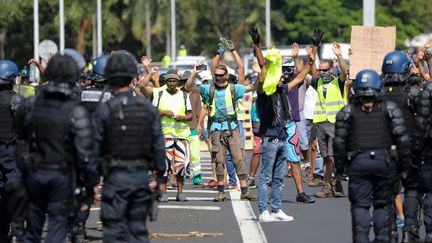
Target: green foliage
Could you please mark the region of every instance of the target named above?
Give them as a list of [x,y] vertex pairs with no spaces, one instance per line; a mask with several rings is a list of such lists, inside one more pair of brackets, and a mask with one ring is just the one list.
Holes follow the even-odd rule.
[[[184,44],[191,55],[211,55],[216,51],[219,36],[232,38],[238,48],[251,47],[252,42],[247,31],[253,25],[257,25],[265,41],[265,0],[177,0],[176,9],[177,45]],[[324,42],[350,42],[351,25],[362,25],[362,0],[271,0],[272,42],[276,45],[289,45],[295,41],[302,44],[310,43],[309,35],[318,27],[325,32]],[[170,0],[103,0],[103,28],[104,52],[108,53],[115,49],[126,49],[139,56],[144,54],[146,48],[145,7],[146,1],[150,1],[152,46],[153,60],[160,60],[167,52],[167,42],[170,31]],[[432,0],[376,0],[376,24],[380,26],[397,26],[397,46],[401,48],[404,41],[422,33],[432,32],[432,17],[431,12]],[[6,57],[15,60],[22,66],[33,54],[33,0],[0,0],[0,33],[6,31],[6,40],[4,48]],[[84,28],[86,21],[94,15],[96,10],[96,0],[65,0],[66,47],[77,48],[80,34],[84,40],[84,54],[87,59],[91,59],[92,43],[92,27]],[[51,39],[58,42],[58,0],[39,0],[40,40]]]

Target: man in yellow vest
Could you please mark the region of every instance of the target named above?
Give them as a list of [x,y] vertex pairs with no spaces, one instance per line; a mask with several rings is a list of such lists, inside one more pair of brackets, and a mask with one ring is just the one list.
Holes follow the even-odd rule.
[[[193,85],[197,74],[201,71],[202,62],[198,61],[195,66],[191,76],[188,80],[185,86],[186,90],[199,92],[203,100],[203,102],[209,104],[210,133],[212,144],[212,158],[216,166],[216,172],[218,183],[218,194],[213,200],[217,202],[226,201],[227,199],[224,189],[226,161],[226,151],[229,150],[240,181],[241,195],[240,199],[245,200],[256,200],[257,196],[250,192],[246,180],[247,175],[244,157],[242,153],[240,136],[235,109],[235,105],[236,101],[242,98],[245,93],[254,90],[251,85],[247,86],[240,84],[228,84],[228,71],[226,66],[220,64],[220,60],[221,56],[219,51],[213,61],[212,73],[214,78],[214,85],[202,85],[198,88]],[[238,66],[239,83],[244,83],[244,65],[232,42],[228,40],[223,43],[233,54]]]
[[160,90],[153,99],[153,105],[158,108],[161,119],[161,126],[165,141],[166,159],[168,171],[164,175],[165,180],[161,184],[160,190],[162,191],[159,201],[164,202],[168,202],[167,191],[167,182],[168,174],[172,173],[176,175],[177,179],[177,195],[176,200],[183,202],[188,200],[183,193],[183,189],[184,177],[187,172],[187,168],[190,160],[189,151],[190,150],[189,145],[188,138],[191,132],[188,123],[192,118],[190,99],[186,93],[178,89],[179,76],[173,72],[169,71],[165,76],[167,88],[166,89]]
[[[333,141],[335,134],[335,124],[337,112],[342,109],[345,104],[344,93],[344,86],[347,74],[347,68],[341,53],[342,53],[340,45],[336,43],[333,46],[333,51],[338,60],[339,66],[339,76],[335,75],[332,60],[321,60],[318,71],[314,64],[312,67],[312,72],[314,79],[312,82],[312,86],[317,90],[318,96],[316,101],[313,122],[317,129],[317,136],[319,148],[321,155],[324,159],[324,173],[325,181],[322,190],[314,195],[317,197],[322,198],[332,196],[339,197],[344,195],[341,189],[336,189],[332,180],[332,174],[335,170],[333,147]],[[320,43],[314,42],[313,52],[316,50]]]

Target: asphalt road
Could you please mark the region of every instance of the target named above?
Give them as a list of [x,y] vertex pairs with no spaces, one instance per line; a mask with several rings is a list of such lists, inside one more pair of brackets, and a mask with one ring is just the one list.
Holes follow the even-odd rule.
[[[336,198],[317,199],[315,204],[298,204],[295,199],[297,195],[293,178],[285,178],[282,199],[283,199],[282,208],[285,213],[295,217],[294,221],[288,222],[258,223],[257,219],[258,215],[258,207],[257,202],[247,202],[239,200],[240,192],[236,191],[229,191],[231,200],[218,203],[212,202],[212,198],[216,195],[216,191],[193,185],[191,179],[186,180],[185,193],[190,201],[182,203],[175,201],[176,192],[170,190],[168,194],[170,201],[160,205],[158,221],[148,223],[150,233],[158,235],[150,241],[158,243],[181,242],[189,243],[202,242],[208,243],[219,242],[238,242],[255,243],[267,242],[271,243],[286,242],[310,243],[314,242],[327,243],[344,243],[351,242],[351,218],[348,197]],[[98,206],[93,206],[87,226],[88,242],[101,242],[101,229]],[[203,177],[211,178],[211,168],[209,154],[202,152]],[[312,195],[321,189],[304,186],[306,194]],[[347,194],[347,182],[342,182]],[[251,189],[255,194],[257,189]],[[424,232],[420,235],[424,238]],[[204,182],[209,181],[205,178]]]
[[[229,192],[232,199],[228,201],[218,203],[212,202],[212,198],[216,195],[216,191],[207,189],[192,184],[191,180],[186,180],[185,193],[190,201],[182,203],[175,201],[176,191],[169,191],[168,195],[171,200],[167,203],[160,205],[158,221],[147,223],[151,233],[165,235],[159,235],[151,241],[160,243],[171,242],[203,242],[207,243],[218,242],[305,242],[340,243],[351,242],[351,223],[348,197],[338,198],[317,199],[315,204],[298,204],[295,199],[296,195],[295,185],[292,178],[286,178],[284,184],[282,209],[287,214],[295,217],[294,221],[288,222],[259,223],[257,219],[258,215],[258,207],[257,202],[245,202],[238,199],[240,192],[233,191]],[[101,236],[98,206],[94,206],[87,224],[87,233],[89,242],[100,242]],[[211,168],[209,154],[204,152],[202,154],[203,178],[211,177]],[[304,189],[307,194],[313,194],[321,189],[309,187],[305,185]],[[199,237],[199,233],[208,233],[209,236]],[[255,194],[257,189],[251,189]]]

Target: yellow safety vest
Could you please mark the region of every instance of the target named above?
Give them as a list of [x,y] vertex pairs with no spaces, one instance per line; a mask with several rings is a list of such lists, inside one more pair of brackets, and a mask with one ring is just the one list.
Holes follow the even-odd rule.
[[[183,91],[179,91],[175,94],[177,102],[173,103],[169,102],[172,101],[166,98],[172,95],[165,90],[164,89],[159,100],[158,109],[160,111],[168,110],[173,112],[175,116],[186,116],[186,106],[184,100],[184,96]],[[168,117],[164,115],[161,119],[161,123],[162,131],[164,135],[171,135],[174,137],[184,138],[188,138],[190,134],[190,130],[189,126],[187,122],[183,122],[177,121],[173,118]]]
[[[231,91],[231,87],[232,83],[225,88],[225,105],[227,114],[231,116],[234,116],[235,114],[234,106]],[[208,102],[212,102],[210,116],[213,117],[215,116],[216,108],[215,101],[215,97],[211,97],[208,98],[213,98],[213,100]],[[216,95],[216,91],[215,89],[215,93]],[[210,88],[210,92],[211,93],[211,90]],[[212,95],[210,94],[210,96]]]
[[317,86],[317,90],[318,96],[315,105],[314,116],[313,123],[317,123],[321,122],[328,121],[335,124],[337,114],[344,106],[346,104],[341,92],[339,85],[339,79],[337,78],[334,79],[329,83],[326,94],[326,98],[324,98],[323,92],[323,88],[324,84],[322,78],[319,78]]
[[250,117],[249,116],[246,112],[246,107],[245,109],[244,103],[245,95],[243,98],[238,100],[236,106],[237,120],[242,121],[246,120]]
[[187,50],[185,49],[180,49],[179,52],[179,57],[183,57],[187,56]]
[[13,90],[20,95],[27,98],[35,95],[35,87],[28,85],[16,85],[18,86],[14,86]]

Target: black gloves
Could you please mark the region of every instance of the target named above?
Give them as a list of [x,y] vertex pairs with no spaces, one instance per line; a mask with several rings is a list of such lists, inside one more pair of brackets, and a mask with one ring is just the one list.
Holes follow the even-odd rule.
[[256,26],[254,26],[250,28],[249,33],[255,45],[259,44],[260,42],[260,35]]
[[311,40],[314,46],[318,47],[319,46],[320,46],[324,33],[325,32],[323,32],[318,29],[317,29],[313,31],[315,32],[314,33],[312,37],[311,35]]

